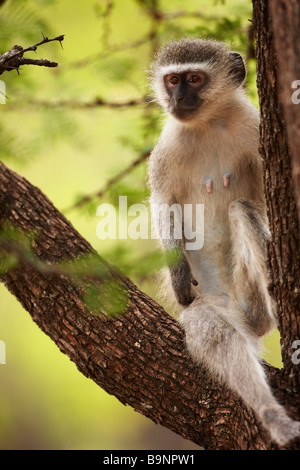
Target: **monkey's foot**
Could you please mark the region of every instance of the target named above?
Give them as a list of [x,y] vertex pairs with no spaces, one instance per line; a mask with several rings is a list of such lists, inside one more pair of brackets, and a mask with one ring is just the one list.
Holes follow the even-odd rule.
[[263,421],[266,427],[269,431],[271,435],[272,439],[280,445],[284,445],[296,438],[300,438],[300,421],[295,421],[288,417],[284,410],[280,408],[281,409],[267,409],[264,413]]

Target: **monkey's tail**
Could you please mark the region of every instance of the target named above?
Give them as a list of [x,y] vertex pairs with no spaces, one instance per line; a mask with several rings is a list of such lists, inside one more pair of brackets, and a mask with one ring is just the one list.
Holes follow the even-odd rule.
[[180,316],[180,322],[185,331],[187,348],[195,362],[204,366],[217,378],[240,396],[248,407],[252,408],[271,435],[272,439],[281,445],[300,435],[300,423],[289,418],[284,409],[277,401],[273,395],[269,386],[262,366],[259,360],[259,342],[257,336],[245,326],[238,322],[238,312],[233,305],[224,305],[218,300],[196,298],[190,306],[183,310]]

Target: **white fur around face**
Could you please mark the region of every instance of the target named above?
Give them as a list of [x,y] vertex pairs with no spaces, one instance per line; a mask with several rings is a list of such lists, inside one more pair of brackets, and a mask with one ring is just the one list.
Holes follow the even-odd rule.
[[[165,75],[187,72],[202,72],[208,76],[208,85],[200,89],[199,93],[204,102],[204,108],[212,106],[214,114],[215,112],[216,102],[220,104],[225,101],[231,100],[231,95],[239,89],[227,77],[228,72],[226,64],[224,66],[220,66],[216,69],[215,64],[210,61],[204,62],[193,62],[178,64],[163,65],[152,71],[152,87],[158,104],[166,111],[168,111],[170,97],[166,90],[164,79]],[[203,111],[203,105],[200,113],[201,115]]]
[[179,73],[195,71],[201,71],[209,75],[213,73],[213,69],[212,65],[208,62],[201,62],[197,63],[172,64],[159,67],[154,74],[153,81],[153,89],[157,100],[161,107],[166,110],[168,108],[169,100],[169,96],[166,90],[164,81],[164,77],[172,73]]
[[197,63],[192,63],[174,64],[162,66],[159,68],[159,72],[158,77],[161,78],[171,73],[181,73],[191,71],[201,71],[208,72],[206,73],[212,72],[213,67],[211,66],[213,65],[208,63],[210,62],[201,62]]

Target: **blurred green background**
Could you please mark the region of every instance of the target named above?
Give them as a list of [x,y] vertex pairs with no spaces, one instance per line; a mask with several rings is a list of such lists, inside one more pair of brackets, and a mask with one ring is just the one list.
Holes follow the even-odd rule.
[[[2,75],[8,98],[5,105],[0,105],[0,159],[41,189],[60,210],[64,211],[75,227],[102,256],[118,266],[135,281],[138,286],[160,302],[157,286],[157,246],[153,241],[111,240],[100,241],[96,235],[96,206],[102,202],[118,203],[118,195],[128,195],[128,204],[146,201],[147,191],[145,182],[146,162],[139,164],[124,178],[104,192],[101,199],[92,198],[78,210],[72,206],[83,196],[92,195],[105,187],[106,183],[154,145],[164,120],[156,106],[141,99],[149,93],[146,76],[146,69],[157,48],[167,40],[188,35],[214,38],[225,41],[245,56],[249,71],[247,85],[251,99],[257,105],[255,71],[250,30],[252,11],[252,0],[201,1],[149,0],[6,0],[0,8],[0,53],[4,53],[17,43],[25,47],[41,41],[41,32],[51,38],[64,33],[63,49],[55,42],[41,46],[36,53],[26,54],[31,57],[42,57],[59,62],[57,70],[24,65],[19,75],[14,71]],[[0,364],[0,449],[193,449],[197,447],[124,406],[78,372],[75,366],[35,324],[17,300],[0,284],[0,339],[6,344],[6,365]],[[267,338],[263,357],[273,365],[281,367],[279,337],[276,331]],[[106,106],[79,106],[85,103],[93,104],[96,98],[115,103],[135,102],[131,105],[118,108]],[[172,308],[165,306],[172,315]]]

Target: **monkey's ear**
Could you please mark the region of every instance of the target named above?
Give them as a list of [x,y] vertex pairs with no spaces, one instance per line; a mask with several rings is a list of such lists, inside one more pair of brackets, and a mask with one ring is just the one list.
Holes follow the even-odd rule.
[[229,74],[232,78],[237,86],[241,85],[243,82],[246,76],[246,70],[244,62],[242,57],[239,53],[235,52],[231,52],[229,53],[230,57],[230,67]]

